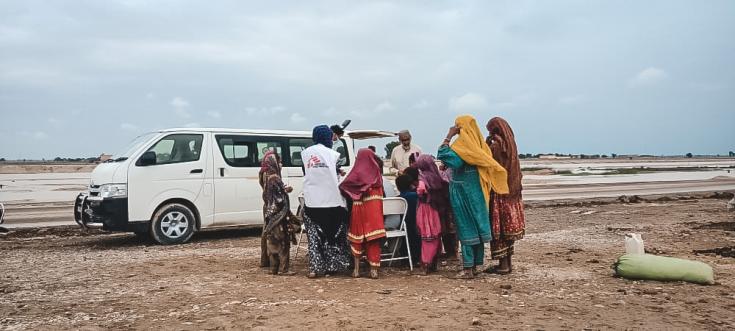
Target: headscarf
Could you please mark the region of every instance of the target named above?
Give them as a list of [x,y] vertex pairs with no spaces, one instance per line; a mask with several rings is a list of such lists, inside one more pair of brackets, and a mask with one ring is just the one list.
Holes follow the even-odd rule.
[[417,157],[416,166],[420,172],[419,179],[425,183],[427,191],[429,192],[427,202],[435,209],[441,213],[446,209],[449,203],[448,182],[444,181],[432,155],[423,154]]
[[[273,150],[268,150],[265,154],[261,162],[261,167],[259,173],[259,180],[260,186],[264,189],[265,182],[268,175],[277,174],[280,178],[281,172],[278,156]],[[271,160],[272,157],[275,160]]]
[[358,151],[354,166],[349,174],[339,186],[342,194],[349,197],[354,200],[359,200],[370,188],[382,187],[382,170],[379,166],[374,153],[369,149],[363,148]]
[[[265,154],[262,159],[261,164],[260,173],[265,173],[269,171],[273,172],[274,173],[278,172],[280,175],[280,171],[277,158],[279,158],[278,157],[275,152],[275,151],[269,149]],[[276,162],[273,162],[269,160],[269,156],[274,156]]]
[[[490,134],[487,139],[487,143],[490,147],[494,158],[508,173],[508,180],[509,194],[512,198],[520,196],[522,189],[522,175],[518,153],[513,131],[506,120],[500,117],[494,117],[488,122],[486,126]],[[499,139],[492,140],[493,135]]]
[[463,115],[456,118],[454,125],[460,129],[458,137],[450,147],[466,163],[477,167],[480,177],[481,185],[486,203],[489,203],[490,190],[492,190],[499,194],[506,194],[509,192],[507,180],[507,171],[492,157],[492,153],[481,133],[476,121],[471,115]]
[[264,232],[268,233],[277,225],[288,218],[290,210],[290,204],[288,195],[281,177],[280,166],[276,153],[268,152],[261,163],[261,170],[262,174],[261,179],[263,183],[264,218],[266,225]]
[[315,144],[321,144],[328,148],[332,148],[333,144],[333,133],[331,129],[326,125],[321,125],[314,127],[312,134],[312,139]]
[[418,157],[416,162],[416,166],[420,172],[419,179],[425,183],[428,190],[439,189],[445,186],[444,182],[441,177],[441,176],[432,156],[427,154],[423,154]]

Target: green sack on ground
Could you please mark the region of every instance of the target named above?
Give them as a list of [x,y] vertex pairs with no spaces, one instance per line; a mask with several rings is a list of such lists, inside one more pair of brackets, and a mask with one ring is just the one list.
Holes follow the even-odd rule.
[[616,275],[622,277],[630,279],[656,280],[661,281],[684,281],[701,284],[714,284],[714,280],[713,269],[708,265],[701,262],[675,258],[658,256],[647,254],[627,254],[618,258],[613,267]]

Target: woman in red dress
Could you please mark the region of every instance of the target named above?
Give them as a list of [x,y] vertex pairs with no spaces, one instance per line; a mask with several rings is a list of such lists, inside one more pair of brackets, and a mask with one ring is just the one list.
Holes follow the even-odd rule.
[[525,218],[522,197],[522,176],[514,134],[507,121],[499,117],[494,117],[486,125],[490,133],[486,141],[492,151],[493,158],[507,170],[509,194],[493,194],[490,203],[490,215],[492,230],[491,253],[492,258],[500,261],[499,266],[489,268],[485,271],[502,274],[509,274],[512,270],[511,258],[514,252],[514,242],[523,238],[525,233]]
[[381,250],[380,239],[386,236],[383,214],[383,203],[382,168],[377,161],[374,153],[369,149],[365,148],[359,150],[352,170],[340,185],[340,189],[343,195],[349,198],[353,201],[350,218],[350,225],[348,235],[354,258],[354,266],[353,277],[359,277],[359,266],[360,258],[365,254],[371,267],[370,278],[377,279],[380,265],[380,256]]

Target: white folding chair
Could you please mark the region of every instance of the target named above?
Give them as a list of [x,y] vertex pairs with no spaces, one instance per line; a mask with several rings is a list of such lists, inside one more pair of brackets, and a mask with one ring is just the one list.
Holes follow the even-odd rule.
[[305,229],[305,224],[304,220],[305,212],[305,200],[303,196],[303,194],[302,194],[298,196],[299,206],[297,210],[297,214],[302,220],[301,228],[298,240],[297,241],[296,251],[295,253],[294,260],[297,258]]
[[[391,215],[401,215],[401,221],[399,229],[395,230],[386,230],[386,238],[389,240],[393,238],[398,241],[393,248],[392,253],[381,254],[381,257],[386,256],[391,256],[388,258],[381,258],[381,262],[386,261],[393,262],[391,261],[408,259],[410,268],[410,270],[413,270],[413,261],[412,261],[408,235],[406,229],[405,219],[408,207],[408,203],[404,198],[398,197],[388,197],[383,199],[383,210],[384,216]],[[396,254],[400,245],[399,244],[401,239],[405,239],[405,243],[407,251],[407,256],[401,257],[396,257]]]

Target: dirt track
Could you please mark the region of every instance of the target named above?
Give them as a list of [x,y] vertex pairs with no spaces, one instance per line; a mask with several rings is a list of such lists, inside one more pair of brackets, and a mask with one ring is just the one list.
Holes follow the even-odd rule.
[[[198,234],[192,243],[179,246],[155,246],[126,234],[81,234],[74,228],[21,230],[0,236],[0,329],[229,329],[233,328],[400,329],[490,328],[533,329],[634,328],[735,329],[735,259],[711,254],[697,255],[692,251],[735,246],[735,215],[726,213],[724,199],[676,200],[653,203],[613,204],[582,203],[537,204],[527,210],[528,234],[518,245],[513,276],[485,276],[469,281],[448,279],[457,267],[454,260],[446,264],[439,273],[426,277],[409,275],[407,268],[383,268],[380,281],[336,276],[314,280],[307,279],[303,254],[294,262],[298,276],[271,276],[258,267],[259,238],[256,230],[221,231]],[[623,250],[623,233],[636,231],[642,233],[648,249],[659,254],[701,260],[715,267],[717,286],[703,286],[683,283],[637,282],[612,277],[610,265]]]

